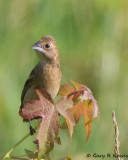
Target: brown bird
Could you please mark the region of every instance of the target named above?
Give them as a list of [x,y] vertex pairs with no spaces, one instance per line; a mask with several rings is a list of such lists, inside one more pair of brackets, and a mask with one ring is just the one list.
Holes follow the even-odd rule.
[[[54,99],[56,96],[60,87],[61,77],[60,64],[59,57],[59,53],[57,48],[56,43],[53,37],[51,36],[44,36],[44,37],[40,39],[37,43],[32,46],[32,49],[36,51],[37,55],[39,58],[39,62],[31,72],[29,76],[29,77],[25,83],[22,93],[21,98],[21,106],[20,108],[24,107],[24,106],[28,101],[38,99],[37,95],[35,92],[35,88],[39,88],[37,89],[43,88],[50,94],[52,99]],[[35,132],[31,125],[30,121],[29,119],[30,129],[30,133],[32,134]]]

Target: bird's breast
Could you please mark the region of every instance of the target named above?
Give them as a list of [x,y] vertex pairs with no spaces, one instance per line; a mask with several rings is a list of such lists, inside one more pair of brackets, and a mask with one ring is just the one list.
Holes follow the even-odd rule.
[[37,83],[39,88],[44,88],[51,96],[53,100],[56,96],[60,87],[61,75],[60,69],[56,66],[57,67],[53,67],[52,65],[46,65],[41,67],[41,71],[39,75],[40,75],[37,80]]

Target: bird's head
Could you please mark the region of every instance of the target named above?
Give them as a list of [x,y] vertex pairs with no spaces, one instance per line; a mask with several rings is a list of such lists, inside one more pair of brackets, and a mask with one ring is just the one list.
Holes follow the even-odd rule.
[[41,38],[37,43],[32,46],[32,49],[35,50],[41,62],[42,61],[46,61],[54,63],[58,63],[59,61],[59,55],[55,40],[54,39],[52,36],[45,36]]

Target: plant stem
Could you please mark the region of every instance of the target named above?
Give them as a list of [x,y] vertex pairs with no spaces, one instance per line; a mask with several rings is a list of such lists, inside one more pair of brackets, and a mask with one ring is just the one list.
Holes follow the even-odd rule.
[[29,160],[26,158],[21,158],[13,156],[9,156],[9,158],[22,160]]
[[23,142],[26,138],[30,136],[30,133],[25,136],[16,144],[9,150],[1,160],[4,160],[5,158],[9,158],[11,153],[12,151],[13,153],[13,150]]
[[[6,159],[4,158],[9,158],[13,156],[10,156],[11,152],[13,152],[15,149],[16,148],[26,139],[30,136],[30,133],[29,133],[25,136],[17,143],[4,155],[1,159],[2,160]],[[35,128],[35,130],[37,130],[39,126],[39,123]]]
[[[15,156],[13,157],[18,157],[18,158],[22,157],[26,157],[28,155],[26,154],[22,155]],[[11,158],[11,155],[10,156]]]
[[52,160],[50,153],[48,153],[46,160]]

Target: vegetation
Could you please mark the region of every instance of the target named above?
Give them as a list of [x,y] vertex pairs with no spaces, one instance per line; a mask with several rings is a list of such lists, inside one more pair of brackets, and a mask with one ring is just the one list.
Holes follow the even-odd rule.
[[[70,138],[72,138],[72,137],[74,126],[76,126],[79,121],[81,117],[82,114],[84,118],[85,131],[86,135],[86,142],[88,141],[91,131],[93,119],[98,117],[99,113],[99,109],[97,103],[92,94],[89,88],[84,85],[82,85],[73,81],[72,82],[74,86],[74,87],[68,84],[62,85],[60,88],[58,95],[63,96],[63,97],[58,100],[55,104],[51,97],[43,88],[41,89],[35,89],[35,91],[39,98],[39,100],[32,100],[26,104],[20,109],[19,114],[22,118],[29,121],[35,118],[40,118],[42,119],[37,121],[38,124],[36,128],[38,130],[35,141],[33,141],[36,146],[36,150],[32,151],[25,149],[26,155],[28,158],[35,159],[39,159],[39,160],[43,158],[45,159],[49,158],[49,153],[53,150],[55,141],[59,145],[61,144],[61,140],[59,136],[58,136],[60,129],[64,129],[69,128]],[[17,157],[11,155],[11,152],[28,137],[28,135],[23,138],[8,152],[3,156],[2,160],[6,158],[10,158],[19,159],[19,156]],[[64,120],[62,124],[62,126],[59,122],[59,115],[63,116]],[[34,132],[33,128],[31,128]],[[30,132],[32,135],[34,134]]]

